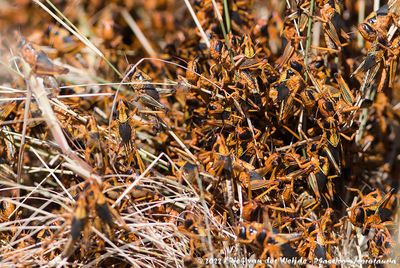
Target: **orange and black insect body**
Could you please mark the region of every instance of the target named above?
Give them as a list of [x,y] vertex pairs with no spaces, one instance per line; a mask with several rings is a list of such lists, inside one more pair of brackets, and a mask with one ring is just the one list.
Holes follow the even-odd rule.
[[255,243],[258,247],[262,248],[263,247],[265,242],[269,243],[270,244],[275,243],[275,241],[272,237],[268,237],[268,240],[267,237],[267,232],[264,228],[258,231],[257,230],[257,234],[255,239]]
[[[350,38],[345,32],[343,28],[343,19],[339,13],[340,11],[334,3],[326,3],[321,9],[321,14],[324,27],[324,36],[327,47],[332,49],[339,50],[343,47]],[[344,43],[339,39],[345,39]]]
[[261,252],[259,256],[260,259],[264,259],[268,255],[272,257],[276,257],[283,256],[287,257],[291,256],[298,257],[296,250],[290,245],[290,238],[284,238],[282,234],[277,233],[275,229],[269,230],[262,224],[255,222],[248,223],[240,223],[237,229],[238,242],[246,244],[252,244],[258,248]]
[[332,101],[327,100],[323,98],[322,98],[318,100],[318,107],[321,114],[322,115],[326,118],[328,118],[334,116],[335,112],[334,106],[332,102]]
[[377,56],[377,55],[373,53],[369,53],[365,59],[364,64],[361,70],[364,72],[368,72],[366,71],[370,70],[378,64],[380,60]]
[[129,144],[131,140],[132,130],[130,124],[128,122],[124,122],[120,124],[119,125],[119,131],[122,141],[125,145]]
[[189,218],[184,221],[184,228],[190,231],[191,231],[196,234],[199,234],[197,227],[194,224],[194,220]]
[[363,233],[367,233],[371,227],[378,227],[387,222],[391,220],[391,210],[387,206],[393,194],[394,190],[392,190],[383,197],[376,191],[372,192],[366,196],[357,204],[349,209],[350,212],[349,217],[350,220],[353,225],[362,228]]
[[359,227],[363,227],[365,220],[367,217],[366,212],[363,208],[359,207],[354,210],[352,216],[352,222],[355,226]]
[[[141,104],[151,109],[163,110],[165,111],[168,109],[164,105],[160,103],[160,97],[159,93],[155,87],[151,82],[152,80],[150,76],[140,69],[136,68],[136,71],[132,74],[129,75],[130,82],[132,82],[131,86],[133,89],[135,94],[134,101],[139,100]],[[128,71],[132,68],[128,67]]]
[[0,202],[0,223],[3,222],[7,221],[9,220],[9,216],[14,212],[15,206],[13,203],[6,199],[1,201]]
[[25,39],[23,37],[19,44],[21,51],[22,56],[27,63],[31,65],[33,73],[40,75],[48,75],[50,76],[55,75],[59,75],[68,73],[69,71],[68,69],[54,64],[47,56],[43,51],[37,51],[32,44]]
[[239,242],[249,244],[247,243],[251,243],[256,239],[257,233],[257,228],[250,224],[240,224],[240,225],[238,228],[238,234]]
[[305,90],[300,93],[300,97],[303,104],[307,111],[311,113],[314,110],[316,101],[317,101],[317,93],[315,89],[311,88],[306,88]]
[[144,90],[145,93],[153,98],[154,100],[159,101],[160,99],[159,93],[158,92],[154,86],[149,82],[151,82],[151,78],[148,75],[141,71],[137,71],[134,75],[134,79],[131,81],[136,81],[142,83],[138,85],[136,85],[137,90],[138,89]]
[[78,39],[74,36],[70,34],[67,30],[53,25],[49,25],[44,33],[46,38],[47,43],[52,46],[57,50],[59,54],[72,53],[78,51],[81,47]]
[[100,193],[98,198],[97,199],[95,209],[97,214],[103,222],[104,222],[110,227],[112,227],[114,225],[113,220],[112,214],[111,214],[109,206],[106,202],[106,200],[103,194],[101,193]]
[[253,200],[244,204],[243,209],[243,219],[244,219],[251,222],[252,221],[259,221],[261,218],[263,211],[263,210],[262,206],[257,203],[258,202]]
[[278,98],[276,99],[280,102],[283,101],[289,96],[290,92],[289,88],[287,87],[285,83],[278,83],[276,87],[278,94]]
[[237,128],[236,133],[237,131],[238,137],[239,139],[243,141],[244,141],[248,140],[252,138],[252,133],[250,129],[246,127],[247,128]]
[[222,55],[222,54],[224,47],[224,43],[219,40],[213,39],[211,42],[210,50],[210,54],[212,58],[216,60],[219,59]]
[[87,222],[87,212],[85,202],[86,202],[85,197],[81,196],[79,200],[78,201],[78,205],[75,211],[74,217],[73,217],[71,225],[71,237],[73,241],[77,241],[79,238],[81,233],[85,227],[85,226]]
[[104,169],[105,165],[106,160],[107,162],[107,157],[103,149],[102,142],[102,135],[99,130],[97,123],[97,122],[93,116],[89,118],[88,127],[88,131],[85,135],[86,146],[85,149],[85,158],[86,160],[90,160],[94,159],[94,165],[97,167],[95,168]]
[[74,252],[76,248],[75,243],[80,239],[81,235],[81,234],[85,229],[87,226],[88,216],[88,212],[86,206],[87,206],[87,202],[86,197],[82,194],[79,198],[77,202],[77,206],[75,210],[71,225],[70,237],[62,253],[63,257],[67,257],[71,256]]
[[233,181],[232,183],[233,177],[233,166],[232,155],[226,145],[225,139],[222,135],[218,135],[215,143],[213,147],[214,161],[215,161],[214,166],[216,173],[225,184],[226,192],[224,192],[226,203],[228,207],[232,204],[233,200]]
[[327,258],[327,254],[325,248],[321,245],[317,243],[315,246],[314,251],[313,250],[314,255],[316,258],[326,260]]
[[364,21],[364,22],[359,25],[359,30],[364,39],[370,42],[373,42],[379,39],[385,42],[387,33],[388,29],[389,31],[389,27],[394,21],[396,16],[389,9],[389,5],[384,5],[375,12],[371,13]]
[[326,187],[326,184],[328,180],[327,176],[321,171],[319,171],[315,173],[315,175],[317,182],[318,188],[322,190]]
[[45,228],[43,229],[37,233],[36,237],[36,241],[37,243],[39,242],[43,242],[43,240],[44,240],[52,235],[52,232],[48,229],[50,228]]
[[198,239],[203,239],[206,235],[206,231],[201,225],[198,221],[199,219],[196,218],[195,215],[191,214],[186,214],[185,217],[182,228],[183,227],[185,231],[190,237]]
[[372,238],[367,242],[368,248],[369,253],[374,257],[378,258],[383,257],[385,257],[389,255],[392,249],[392,247],[393,241],[392,241],[390,233],[386,230],[378,230]]
[[322,127],[324,131],[324,135],[326,136],[327,140],[331,146],[332,145],[335,149],[339,144],[340,142],[340,138],[337,124],[337,120],[335,119],[331,116],[328,116],[324,122],[323,120]]
[[190,83],[196,84],[199,79],[199,72],[198,63],[199,59],[198,57],[194,59],[189,61],[187,67],[186,73],[186,77]]
[[368,24],[370,23],[363,23],[359,25],[359,30],[364,39],[366,39],[368,41],[373,42],[376,38],[376,34],[377,34],[375,30]]
[[118,128],[119,132],[122,142],[125,146],[129,146],[131,143],[132,132],[132,128],[129,121],[128,107],[127,106],[123,100],[121,100],[118,104],[117,110],[117,114]]

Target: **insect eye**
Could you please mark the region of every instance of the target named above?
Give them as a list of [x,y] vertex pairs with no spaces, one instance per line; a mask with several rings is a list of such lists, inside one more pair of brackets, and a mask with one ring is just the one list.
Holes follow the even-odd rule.
[[249,233],[251,234],[256,233],[256,229],[254,229],[254,228],[250,226],[249,229]]
[[320,68],[324,66],[324,61],[322,60],[318,60],[320,61],[316,61],[314,64],[315,68],[319,69]]
[[246,228],[243,226],[241,226],[239,230],[239,238],[244,239],[246,239]]
[[373,17],[367,20],[367,22],[371,24],[375,24],[376,22],[376,17]]
[[142,73],[140,72],[138,72],[135,76],[136,79],[141,80],[143,79]]
[[364,23],[362,26],[363,29],[369,34],[375,34],[375,30],[368,25],[369,24]]
[[192,229],[193,233],[198,234],[199,234],[199,229],[197,227],[193,227]]
[[287,76],[288,78],[294,75],[295,75],[294,71],[290,69],[288,69],[287,72]]

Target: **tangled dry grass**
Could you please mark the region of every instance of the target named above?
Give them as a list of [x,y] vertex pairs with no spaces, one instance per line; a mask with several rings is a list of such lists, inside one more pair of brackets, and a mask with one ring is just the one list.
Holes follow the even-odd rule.
[[400,120],[398,62],[400,42],[398,1],[275,0],[263,1],[219,0],[206,1],[120,0],[110,1],[17,0],[0,2],[1,57],[0,78],[1,105],[0,110],[0,263],[2,267],[92,267],[155,267],[252,266],[250,262],[286,258],[317,265],[360,267],[359,259],[378,267],[386,261],[393,264],[398,257],[399,226],[397,208],[399,174]]

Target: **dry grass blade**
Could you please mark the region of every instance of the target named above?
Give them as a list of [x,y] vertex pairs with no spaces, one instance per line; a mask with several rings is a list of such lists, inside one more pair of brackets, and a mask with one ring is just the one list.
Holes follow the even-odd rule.
[[201,36],[202,36],[203,40],[207,46],[208,47],[210,47],[210,43],[207,36],[202,27],[189,1],[190,0],[184,0],[185,2],[185,4],[189,11],[194,21],[195,22],[197,27],[200,32]]
[[0,188],[0,267],[51,267],[229,267],[243,260],[248,265],[275,260],[304,261],[315,267],[338,261],[337,266],[359,267],[359,260],[382,262],[395,260],[399,241],[398,188],[400,159],[400,79],[397,75],[400,54],[399,1],[268,0],[172,1],[145,0],[91,1],[14,0],[0,3]]
[[76,155],[76,154],[70,147],[67,141],[64,136],[63,132],[59,125],[58,121],[55,115],[48,99],[47,94],[44,88],[43,80],[34,76],[31,76],[29,81],[30,87],[36,100],[49,127],[56,142],[60,147],[62,151],[65,155],[65,159],[70,162],[71,165],[75,166],[75,170],[83,170],[79,173],[86,175],[86,179],[91,180],[95,180],[101,184],[101,179],[96,175],[91,173],[93,169],[89,165]]

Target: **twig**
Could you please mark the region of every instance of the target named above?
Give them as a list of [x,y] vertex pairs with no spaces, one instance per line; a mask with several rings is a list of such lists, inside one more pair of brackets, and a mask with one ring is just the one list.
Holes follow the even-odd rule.
[[[31,90],[29,89],[29,85],[26,86],[28,87],[24,110],[24,117],[22,133],[18,157],[17,179],[17,183],[21,183],[22,168],[23,164],[24,157],[25,137],[26,135],[27,125],[29,113],[31,100],[32,94]],[[18,196],[19,198],[20,194],[19,188],[17,191],[17,198]]]
[[154,57],[154,58],[158,57],[157,53],[155,51],[152,47],[150,43],[141,30],[132,17],[126,9],[122,9],[121,12],[122,17],[124,18],[128,25],[134,33],[143,47],[149,55],[150,57]]
[[[358,24],[361,24],[363,21],[365,17],[365,0],[359,0],[358,3],[359,10],[358,17]],[[364,40],[361,34],[359,33],[358,32],[357,39],[357,45],[360,49],[361,48],[364,46]]]
[[308,23],[307,36],[306,47],[305,51],[304,62],[307,69],[308,67],[308,54],[310,49],[311,43],[311,34],[313,18],[314,10],[315,3],[314,5],[314,0],[311,0],[310,5],[310,13],[308,19]]
[[[301,37],[300,30],[299,32],[298,24],[296,20],[293,20],[294,22],[295,27],[297,35],[299,36],[297,37]],[[305,53],[302,41],[300,39],[299,45],[300,43],[301,52],[304,57]],[[289,9],[291,8],[290,1],[291,0],[286,0],[286,3]]]
[[229,9],[228,0],[224,0],[224,10],[226,22],[227,28],[227,32],[230,33],[231,31],[231,25]]
[[85,174],[85,178],[90,180],[94,179],[101,185],[101,178],[97,175],[92,172],[93,168],[79,157],[70,147],[59,124],[57,119],[52,109],[44,87],[42,78],[38,78],[33,75],[32,74],[29,81],[29,85],[32,90],[34,96],[50,130],[56,142],[60,147],[62,151],[65,155],[65,159],[74,167],[75,171],[79,170],[81,174]]
[[[88,39],[68,25],[48,8],[42,3],[38,0],[32,0],[55,19],[69,31],[88,47],[105,61],[118,75],[122,77],[122,75],[111,63],[98,48],[91,43]],[[54,7],[54,4],[53,7],[54,8],[58,11],[58,9]],[[63,17],[69,22],[65,17],[64,15]],[[63,13],[59,12],[57,13],[61,14]]]
[[290,145],[284,146],[276,149],[277,152],[286,151],[286,150],[300,146],[301,146],[310,142],[318,140],[321,138],[321,135],[318,135],[318,136],[300,141],[297,142]]
[[154,166],[161,158],[164,154],[165,153],[161,153],[146,169],[139,177],[137,177],[135,181],[131,184],[126,189],[114,203],[112,206],[113,207],[114,207],[119,204],[122,200],[139,182]]
[[199,30],[202,37],[204,41],[208,48],[210,48],[210,43],[196,15],[189,1],[190,0],[184,0],[185,3],[196,25]]
[[[198,166],[197,166],[195,170],[195,174],[197,183],[199,188],[200,194],[200,200],[203,207],[204,212],[205,216],[204,219],[207,230],[208,230],[207,235],[207,239],[209,250],[209,251],[211,255],[210,257],[213,259],[214,253],[214,248],[212,243],[210,227],[209,226],[209,221],[208,216],[211,215],[204,196],[204,191],[201,179],[199,175]],[[212,262],[212,267],[214,267],[213,263]]]
[[99,231],[93,226],[91,228],[94,233],[95,233],[107,243],[113,247],[120,255],[121,256],[125,257],[127,261],[128,261],[135,267],[140,267],[136,262],[135,260],[131,258],[131,257],[118,247],[109,239],[102,233]]

